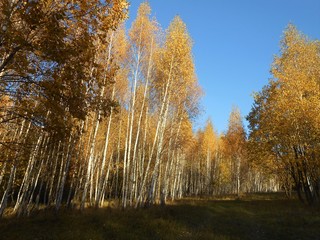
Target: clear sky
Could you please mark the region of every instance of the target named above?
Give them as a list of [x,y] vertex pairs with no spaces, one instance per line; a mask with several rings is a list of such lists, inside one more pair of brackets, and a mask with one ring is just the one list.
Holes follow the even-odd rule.
[[[207,118],[211,118],[217,131],[221,132],[227,129],[229,115],[233,105],[239,106],[243,116],[248,115],[253,102],[252,93],[261,89],[268,81],[271,76],[269,72],[274,55],[279,54],[279,44],[284,30],[289,23],[294,24],[299,30],[313,39],[320,39],[320,0],[187,0],[149,0],[153,16],[155,16],[162,27],[166,29],[175,15],[179,15],[186,24],[189,32],[194,42],[193,52],[198,80],[205,93],[202,102],[203,113],[196,121],[196,128],[203,126]],[[128,24],[135,18],[138,6],[145,1],[135,0],[130,1],[130,16]]]

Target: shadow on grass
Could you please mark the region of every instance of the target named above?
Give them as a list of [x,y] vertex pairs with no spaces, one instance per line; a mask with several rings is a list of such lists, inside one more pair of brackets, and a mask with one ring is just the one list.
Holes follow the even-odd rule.
[[28,218],[12,219],[1,219],[0,224],[0,239],[98,239],[320,239],[320,213],[302,205],[295,200],[286,200],[279,198],[268,198],[265,194],[265,200],[261,197],[246,197],[241,200],[183,199],[165,207],[155,206],[148,209],[129,209],[124,211],[109,208],[101,209],[88,209],[83,212],[73,211],[64,211],[58,214],[48,211],[39,212]]

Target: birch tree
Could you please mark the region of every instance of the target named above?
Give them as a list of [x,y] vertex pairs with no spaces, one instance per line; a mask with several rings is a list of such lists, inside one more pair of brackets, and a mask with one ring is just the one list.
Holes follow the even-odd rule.
[[[262,91],[255,96],[255,104],[248,117],[251,131],[250,136],[252,147],[255,147],[267,157],[258,159],[265,165],[273,167],[278,176],[284,180],[289,174],[300,199],[300,200],[309,204],[314,204],[319,202],[319,166],[318,162],[319,114],[319,45],[318,41],[309,40],[306,36],[299,32],[293,25],[289,25],[284,34],[281,44],[281,51],[280,55],[275,57],[271,70],[274,78],[264,87]],[[268,161],[266,165],[263,161]]]
[[246,158],[246,136],[242,121],[240,112],[238,108],[234,107],[231,112],[229,120],[229,124],[227,132],[224,139],[226,146],[228,156],[230,157],[231,171],[233,174],[232,178],[233,184],[233,190],[239,197],[240,195],[242,179],[244,174],[242,170],[244,169]]

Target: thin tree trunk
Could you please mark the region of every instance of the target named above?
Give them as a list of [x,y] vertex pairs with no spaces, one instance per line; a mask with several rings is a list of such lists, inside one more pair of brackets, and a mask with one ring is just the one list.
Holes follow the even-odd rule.
[[34,170],[35,159],[36,161],[36,156],[39,150],[41,142],[43,138],[43,133],[41,133],[39,137],[34,150],[33,150],[28,162],[28,165],[21,185],[20,188],[15,206],[13,212],[15,213],[23,211],[23,209],[21,209],[22,203],[26,200],[24,199],[28,190],[29,190],[30,184],[29,184],[31,179],[30,179],[33,168]]
[[152,158],[156,143],[158,139],[159,129],[160,131],[160,126],[162,123],[163,113],[165,106],[169,89],[169,87],[171,80],[171,73],[173,66],[173,62],[174,58],[172,57],[168,79],[167,83],[166,84],[165,91],[161,106],[160,113],[160,117],[157,126],[151,150],[147,165],[142,183],[141,190],[140,188],[140,193],[137,200],[135,207],[137,208],[141,202],[144,192],[144,188],[146,184],[147,179],[149,172],[150,167]]
[[70,136],[68,145],[65,168],[64,169],[61,182],[59,189],[58,197],[56,203],[56,210],[60,210],[59,209],[61,205],[64,190],[67,174],[69,172],[69,168],[73,152],[75,144],[75,140],[72,140],[72,136]]
[[[102,161],[100,169],[100,176],[98,184],[98,192],[96,195],[96,208],[97,206],[98,208],[99,202],[101,202],[102,189],[103,188],[104,180],[105,177],[103,173],[104,171],[107,153],[109,142],[109,138],[111,126],[113,112],[113,108],[112,106],[109,118],[106,136],[104,146],[102,158]],[[115,85],[113,88],[112,95],[112,100],[114,100],[115,89]]]

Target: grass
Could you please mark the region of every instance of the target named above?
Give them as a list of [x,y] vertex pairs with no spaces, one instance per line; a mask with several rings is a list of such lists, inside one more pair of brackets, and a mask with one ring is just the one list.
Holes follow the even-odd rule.
[[36,240],[57,239],[145,239],[254,239],[320,239],[320,210],[304,206],[296,200],[284,199],[282,194],[255,194],[246,196],[238,200],[228,197],[216,199],[196,199],[190,198],[177,201],[165,207],[156,206],[148,209],[129,209],[124,211],[112,208],[96,209],[88,209],[82,212],[65,210],[56,214],[48,210],[36,213],[27,218],[7,218],[0,220],[0,239],[32,239]]

